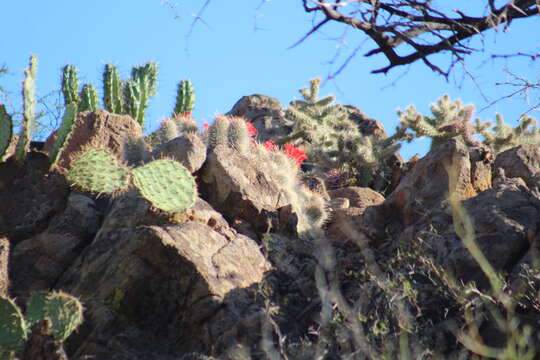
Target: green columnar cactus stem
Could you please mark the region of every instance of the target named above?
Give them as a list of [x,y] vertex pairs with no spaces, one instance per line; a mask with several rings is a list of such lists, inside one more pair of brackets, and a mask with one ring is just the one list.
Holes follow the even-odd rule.
[[3,356],[2,359],[8,357],[11,352],[17,351],[22,349],[27,338],[27,333],[24,318],[18,306],[10,299],[6,297],[0,296],[0,356]]
[[75,66],[67,64],[69,65],[64,66],[62,76],[62,91],[64,98],[64,102],[66,106],[72,103],[78,104],[80,100],[79,95],[79,86],[77,70]]
[[4,104],[0,104],[0,162],[4,160],[5,154],[12,140],[13,133],[12,132],[12,117],[8,114]]
[[195,95],[194,91],[193,86],[189,80],[181,80],[178,85],[176,102],[172,116],[184,115],[185,114],[190,115],[193,110],[195,102]]
[[95,88],[92,84],[84,84],[81,90],[80,97],[80,101],[78,111],[82,112],[85,111],[97,111],[99,108],[99,102],[97,90]]
[[157,78],[158,68],[156,63],[147,63],[143,65],[135,67],[132,70],[131,78],[127,86],[125,97],[127,104],[127,111],[142,127],[144,124],[145,111],[148,105],[149,98],[155,95],[157,87]]
[[113,194],[117,192],[126,190],[129,185],[130,177],[129,170],[119,164],[116,158],[105,149],[91,148],[82,151],[77,155],[67,176],[68,181],[84,190],[99,194]]
[[36,89],[35,82],[37,71],[37,58],[35,55],[31,55],[29,64],[29,68],[25,70],[25,78],[23,82],[23,89],[22,93],[23,97],[23,122],[21,131],[15,154],[15,160],[19,163],[23,162],[29,150],[30,138],[30,132],[34,125],[36,101],[35,94]]
[[112,64],[106,64],[103,75],[103,103],[106,110],[112,113],[118,114],[122,114],[124,112],[123,105],[123,99],[121,82],[116,66]]
[[145,165],[132,170],[133,178],[133,183],[143,197],[151,203],[155,207],[165,212],[176,213],[182,212],[192,206],[197,195],[196,187],[194,178],[184,166],[178,162],[168,159],[159,159],[151,162]]
[[77,115],[77,105],[74,103],[70,103],[66,106],[65,110],[60,128],[58,130],[56,136],[56,140],[53,146],[50,156],[51,169],[55,166],[60,154],[67,143],[67,141],[73,130],[75,124],[75,120]]
[[61,292],[56,292],[46,293],[41,292],[32,294],[28,302],[26,311],[27,327],[29,329],[36,323],[47,317],[52,321],[52,332],[55,339],[59,341],[63,341],[69,337],[71,333],[79,327],[83,320],[83,307],[79,300],[74,296]]

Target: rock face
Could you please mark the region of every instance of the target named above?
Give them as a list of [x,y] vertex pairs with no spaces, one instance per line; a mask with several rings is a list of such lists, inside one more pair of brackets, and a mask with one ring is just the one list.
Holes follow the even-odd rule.
[[14,248],[12,254],[11,268],[12,278],[11,296],[22,298],[29,296],[31,292],[54,287],[59,278],[66,270],[98,231],[100,224],[99,214],[96,209],[94,200],[81,194],[73,193],[69,196],[66,208],[62,213],[54,217],[45,231],[19,243]]
[[243,303],[250,292],[249,287],[260,281],[269,266],[254,241],[230,229],[224,219],[205,202],[199,199],[192,210],[191,218],[182,223],[165,222],[159,225],[137,225],[122,218],[127,207],[137,214],[140,223],[151,223],[157,220],[144,217],[149,205],[130,192],[117,200],[99,233],[85,252],[60,280],[59,287],[80,297],[87,310],[86,320],[79,332],[68,344],[68,348],[74,349],[76,360],[90,355],[96,358],[155,359],[194,350],[209,352],[213,346],[224,340],[219,338],[225,328],[230,329],[249,312],[248,305]]
[[506,176],[513,178],[521,178],[529,187],[538,186],[538,178],[537,176],[540,171],[540,147],[536,145],[521,145],[507,150],[497,155],[493,167],[494,170],[501,168],[503,169]]
[[[89,144],[95,144],[99,146],[103,146],[110,150],[126,163],[127,161],[124,155],[124,147],[129,143],[128,139],[142,136],[142,130],[139,124],[128,115],[111,114],[104,110],[99,110],[94,112],[82,112],[77,114],[75,127],[67,143],[63,152],[61,153],[57,163],[60,171],[70,168],[73,155]],[[44,152],[50,152],[55,141],[55,136],[51,136],[47,140],[44,147]]]
[[245,96],[240,99],[227,114],[227,115],[244,117],[246,121],[252,122],[257,130],[257,140],[263,142],[272,138],[285,136],[292,130],[286,126],[285,114],[278,99],[263,95],[255,94],[256,95]]
[[181,163],[192,173],[200,169],[206,158],[206,147],[200,138],[194,134],[183,134],[178,137],[156,147],[151,155],[156,159],[165,156],[169,157]]

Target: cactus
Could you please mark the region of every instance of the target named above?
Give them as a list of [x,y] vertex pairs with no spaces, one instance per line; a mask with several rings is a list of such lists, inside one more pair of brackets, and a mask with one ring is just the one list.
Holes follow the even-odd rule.
[[122,91],[122,84],[120,79],[118,73],[116,66],[112,64],[106,64],[104,69],[103,76],[103,103],[106,110],[112,113],[121,114],[124,112],[123,96]]
[[94,148],[89,148],[82,151],[77,155],[67,176],[68,181],[84,190],[99,194],[113,194],[117,192],[126,190],[129,185],[130,177],[129,170],[123,166],[119,164],[115,157],[108,151],[104,149]]
[[183,115],[181,115],[173,118],[174,122],[176,123],[177,131],[180,133],[188,133],[197,134],[199,130],[199,129],[196,123],[191,117]]
[[398,115],[401,121],[402,127],[412,129],[417,137],[421,137],[426,136],[431,137],[431,149],[435,148],[449,139],[455,137],[470,146],[475,146],[479,144],[473,137],[477,132],[470,122],[474,109],[473,105],[464,105],[461,100],[451,101],[449,95],[445,95],[438,99],[436,104],[431,105],[431,111],[433,116],[425,116],[418,113],[414,106],[409,106],[404,113],[398,110]]
[[230,119],[228,128],[227,133],[228,142],[229,146],[241,153],[246,153],[249,149],[251,144],[249,135],[245,120],[242,118],[234,117]]
[[13,133],[12,132],[12,117],[8,114],[4,104],[0,104],[0,161],[3,161],[7,150],[12,140]]
[[50,157],[51,169],[56,165],[59,156],[68,140],[69,136],[72,132],[75,124],[75,120],[77,115],[77,105],[74,103],[70,103],[66,105],[66,106],[61,125],[56,134],[56,140],[51,151]]
[[214,149],[218,145],[228,145],[228,128],[230,124],[229,118],[225,116],[217,116],[215,119],[213,124],[209,127],[208,132],[208,150]]
[[72,103],[78,104],[80,100],[78,91],[79,87],[77,70],[75,66],[69,64],[63,67],[62,74],[62,91],[64,98],[64,102],[66,106]]
[[18,351],[22,349],[27,338],[27,330],[22,312],[12,300],[6,297],[0,296],[0,356],[4,356],[1,358],[9,358],[9,354],[12,352]]
[[476,121],[475,130],[484,137],[483,143],[492,149],[495,154],[515,146],[523,144],[529,144],[540,145],[540,129],[537,128],[537,123],[535,119],[528,116],[524,116],[520,119],[520,123],[514,128],[504,123],[504,117],[500,114],[496,114],[496,124],[490,132],[489,128],[491,127],[491,122],[482,123],[478,118]]
[[83,320],[83,307],[79,300],[74,296],[61,292],[53,292],[49,293],[39,292],[32,294],[27,304],[26,316],[27,322],[27,328],[29,329],[36,323],[47,317],[51,319],[52,325],[52,333],[55,339],[62,342],[66,340],[74,330],[79,327]]
[[25,78],[23,82],[23,89],[22,93],[23,99],[23,122],[21,131],[15,153],[15,160],[19,163],[23,162],[29,150],[30,138],[30,130],[34,127],[36,102],[35,93],[36,89],[35,85],[35,81],[37,73],[37,58],[35,55],[31,55],[29,63],[29,68],[25,70]]
[[126,105],[126,112],[130,115],[142,126],[144,125],[145,112],[148,105],[149,98],[155,95],[157,86],[157,78],[158,68],[156,63],[150,63],[152,62],[132,68],[131,78],[127,84],[124,93],[124,97]]
[[195,102],[195,95],[194,91],[193,86],[189,80],[181,80],[179,84],[178,84],[176,101],[174,109],[172,116],[175,117],[179,115],[190,115],[193,110]]
[[95,88],[92,84],[85,84],[82,88],[80,94],[80,101],[78,109],[79,112],[88,111],[95,111],[99,109],[99,102],[97,90]]
[[151,162],[143,166],[132,169],[134,187],[138,189],[139,193],[155,207],[163,211],[171,213],[177,213],[182,212],[192,206],[197,195],[195,181],[193,177],[185,167],[178,162],[168,159],[160,159]]
[[177,125],[174,120],[170,118],[165,118],[161,123],[156,133],[157,137],[158,138],[160,143],[164,143],[169,141],[179,136]]
[[95,148],[88,148],[77,155],[72,167],[69,172],[67,178],[70,183],[84,190],[96,193],[103,193],[112,194],[116,192],[126,190],[132,183],[143,198],[147,200],[156,208],[166,212],[181,212],[189,208],[193,203],[197,194],[195,180],[186,168],[181,164],[175,161],[167,159],[156,160],[144,165],[130,170],[120,165],[114,156],[107,150]]

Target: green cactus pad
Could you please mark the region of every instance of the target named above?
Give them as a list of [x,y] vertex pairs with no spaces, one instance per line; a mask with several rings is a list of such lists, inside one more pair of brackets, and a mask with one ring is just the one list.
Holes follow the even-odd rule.
[[11,142],[12,138],[12,117],[8,114],[4,105],[0,103],[0,161],[2,161],[7,150]]
[[115,157],[108,151],[104,149],[90,148],[80,152],[73,163],[71,168],[68,173],[67,178],[70,183],[84,190],[99,194],[104,193],[111,194],[118,191],[123,191],[128,188],[130,178],[128,169],[120,165]]
[[196,185],[193,177],[185,167],[178,162],[168,159],[161,159],[149,163],[145,165],[132,170],[133,178],[133,183],[143,197],[150,202],[155,207],[166,212],[175,213],[181,212],[191,207],[197,195]]
[[26,328],[24,318],[20,310],[12,300],[8,298],[0,296],[0,355],[13,351],[21,350],[27,338]]
[[69,337],[72,332],[77,329],[83,320],[83,307],[79,300],[74,296],[61,292],[57,292],[47,293],[40,292],[32,294],[28,302],[26,316],[29,328],[46,317],[51,318],[53,335],[56,340],[63,341]]

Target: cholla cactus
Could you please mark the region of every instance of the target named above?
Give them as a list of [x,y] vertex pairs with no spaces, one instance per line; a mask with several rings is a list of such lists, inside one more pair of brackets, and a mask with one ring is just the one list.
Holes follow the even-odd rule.
[[408,128],[414,131],[416,137],[421,137],[426,136],[431,138],[431,149],[447,141],[448,139],[456,137],[469,146],[476,146],[480,143],[472,136],[477,133],[470,121],[474,111],[474,105],[469,105],[465,106],[461,100],[451,101],[449,95],[445,95],[436,101],[438,102],[430,107],[433,116],[426,116],[419,114],[414,106],[409,106],[404,113],[398,110],[398,114],[403,128]]
[[523,144],[529,144],[540,145],[540,129],[537,128],[537,123],[534,118],[527,116],[522,117],[519,124],[514,128],[504,123],[504,117],[500,114],[496,114],[496,125],[492,127],[491,132],[489,129],[491,126],[491,122],[482,123],[477,119],[474,129],[484,137],[483,143],[491,148],[496,154],[510,148]]

